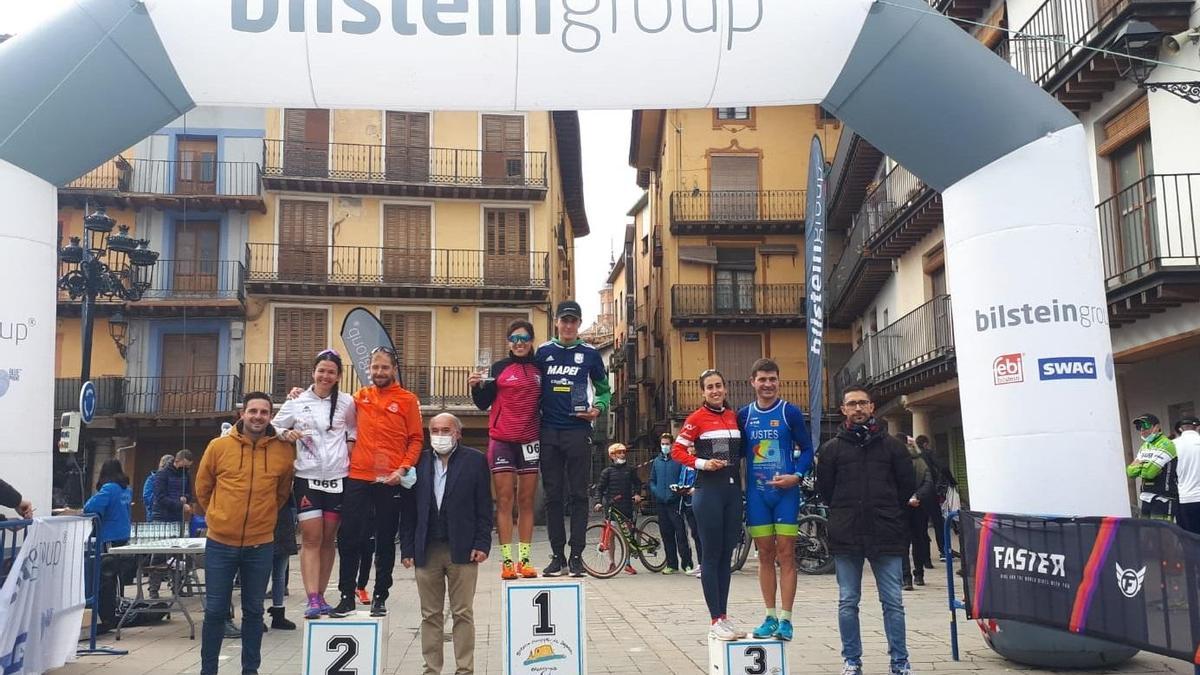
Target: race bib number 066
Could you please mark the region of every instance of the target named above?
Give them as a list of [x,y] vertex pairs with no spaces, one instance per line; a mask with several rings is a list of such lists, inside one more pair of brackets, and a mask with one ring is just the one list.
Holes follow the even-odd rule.
[[324,492],[337,494],[342,492],[342,480],[340,479],[321,480],[317,479],[307,479],[310,489]]

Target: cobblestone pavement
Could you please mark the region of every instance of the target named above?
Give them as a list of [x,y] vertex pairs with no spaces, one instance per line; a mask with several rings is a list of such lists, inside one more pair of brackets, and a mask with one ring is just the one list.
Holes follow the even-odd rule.
[[[699,580],[685,575],[653,575],[640,568],[636,576],[621,575],[611,580],[585,579],[589,668],[592,673],[692,674],[705,672],[707,620]],[[975,624],[959,622],[962,661],[951,660],[945,582],[904,593],[909,645],[914,673],[967,673],[1042,672],[1005,661],[986,647]],[[187,639],[187,623],[177,613],[168,624],[124,630],[120,643],[107,634],[100,643],[129,649],[129,655],[118,657],[88,656],[53,672],[59,675],[90,673],[198,673],[200,642]],[[841,664],[836,618],[837,587],[833,575],[815,577],[801,576],[794,614],[795,638],[786,648],[790,673],[839,673]],[[418,602],[412,572],[398,565],[389,603],[390,633],[387,652],[387,672],[408,675],[422,672]],[[501,674],[501,584],[498,564],[494,558],[483,564],[475,606],[477,637],[476,672]],[[886,645],[880,609],[871,574],[865,574],[861,612],[866,673],[887,673]],[[264,635],[262,673],[300,673],[301,632],[271,631]],[[730,616],[748,630],[762,618],[754,558],[733,578]],[[1121,667],[1099,672],[1122,673],[1192,673],[1190,664],[1143,652]],[[288,617],[301,624],[302,597],[297,561],[293,561]],[[224,641],[221,672],[240,673],[240,642]],[[549,559],[544,531],[539,527],[534,548],[535,562]],[[202,616],[199,598],[188,598],[189,609],[197,619]],[[446,643],[446,672],[453,672],[453,653]],[[944,578],[943,568],[929,572],[929,580]]]

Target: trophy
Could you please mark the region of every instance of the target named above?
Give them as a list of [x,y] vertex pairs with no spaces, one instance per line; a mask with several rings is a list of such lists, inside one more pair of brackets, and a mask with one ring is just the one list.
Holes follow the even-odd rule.
[[581,382],[573,382],[571,386],[571,399],[572,409],[574,413],[585,413],[590,410],[591,404],[589,399],[588,382],[585,380]]
[[489,374],[493,362],[491,349],[487,348],[483,348],[478,351],[476,365],[476,371],[481,377],[482,383],[488,383],[494,380]]

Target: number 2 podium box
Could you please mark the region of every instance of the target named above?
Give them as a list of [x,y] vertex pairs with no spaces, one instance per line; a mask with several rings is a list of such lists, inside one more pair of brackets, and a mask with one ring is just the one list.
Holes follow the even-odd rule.
[[724,641],[709,637],[709,653],[710,667],[708,671],[711,675],[788,675],[785,655],[785,643],[777,640],[768,640],[746,639],[734,641]]
[[386,667],[386,647],[388,635],[388,617],[371,617],[367,611],[359,611],[347,617],[338,619],[328,618],[306,620],[303,625],[303,659],[301,673],[305,675],[371,675],[384,672]]
[[577,580],[551,583],[512,581],[504,584],[502,595],[503,669],[504,675],[586,675],[586,634],[583,584]]

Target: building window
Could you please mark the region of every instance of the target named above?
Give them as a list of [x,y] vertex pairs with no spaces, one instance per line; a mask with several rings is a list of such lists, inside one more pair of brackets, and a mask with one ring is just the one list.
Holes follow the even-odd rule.
[[729,108],[717,108],[717,118],[720,120],[749,120],[751,116],[750,107],[733,107]]
[[754,248],[726,248],[717,250],[717,265],[715,271],[715,308],[718,314],[729,314],[752,313],[754,309],[756,252]]
[[1116,149],[1110,157],[1112,167],[1114,198],[1106,202],[1102,220],[1109,224],[1115,224],[1118,229],[1115,237],[1105,232],[1106,239],[1114,242],[1119,250],[1115,252],[1120,271],[1133,269],[1158,256],[1155,251],[1156,219],[1155,205],[1156,199],[1155,182],[1151,177],[1153,173],[1153,158],[1150,132],[1147,131]]
[[712,109],[713,115],[713,129],[719,129],[725,125],[749,128],[756,128],[756,109],[753,107],[730,107],[728,108],[716,108]]

